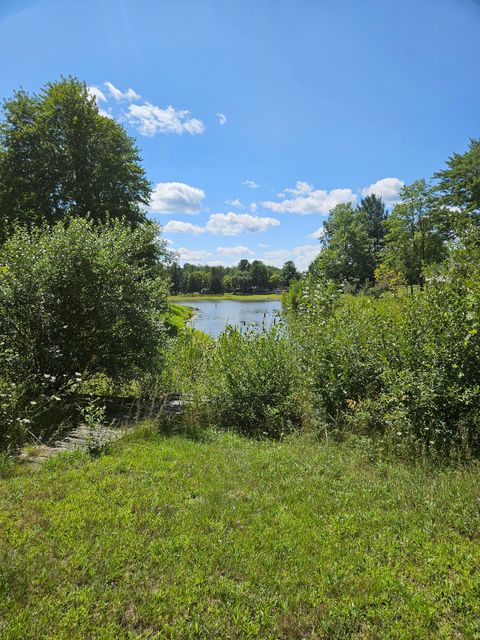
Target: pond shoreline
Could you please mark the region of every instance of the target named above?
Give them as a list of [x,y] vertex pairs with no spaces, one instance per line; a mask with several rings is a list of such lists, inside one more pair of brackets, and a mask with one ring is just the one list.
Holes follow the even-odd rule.
[[277,300],[281,300],[281,294],[270,293],[272,294],[192,294],[185,294],[173,295],[168,298],[170,302],[184,302],[207,301],[227,301],[250,302],[260,302]]

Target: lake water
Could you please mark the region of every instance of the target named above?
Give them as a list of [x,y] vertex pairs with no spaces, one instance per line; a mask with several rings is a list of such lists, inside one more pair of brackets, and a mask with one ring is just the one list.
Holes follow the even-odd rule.
[[252,301],[218,300],[220,301],[198,300],[182,303],[195,309],[196,314],[189,324],[194,328],[217,338],[227,325],[236,325],[239,329],[255,328],[259,329],[263,325],[270,327],[281,310],[281,304],[280,300]]

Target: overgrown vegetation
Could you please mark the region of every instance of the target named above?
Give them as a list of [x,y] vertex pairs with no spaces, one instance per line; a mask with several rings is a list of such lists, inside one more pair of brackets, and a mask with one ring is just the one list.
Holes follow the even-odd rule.
[[291,324],[295,343],[299,345],[300,356],[324,421],[335,429],[348,429],[381,435],[389,442],[413,455],[430,450],[476,456],[479,451],[479,394],[480,348],[478,325],[480,317],[479,262],[476,252],[459,249],[451,254],[449,262],[430,273],[425,289],[412,296],[385,296],[379,300],[369,297],[349,297],[313,278],[306,283],[299,309],[292,313]]
[[165,325],[170,334],[174,336],[178,335],[185,326],[188,321],[194,314],[194,309],[188,306],[170,303],[168,309],[168,314],[165,319]]
[[[280,438],[302,427],[307,421],[305,411],[300,372],[296,367],[295,355],[287,338],[277,326],[270,330],[259,332],[252,330],[241,333],[235,328],[228,328],[218,339],[216,343],[207,345],[203,355],[202,374],[187,382],[186,389],[194,393],[194,406],[187,410],[183,418],[185,422],[192,421],[223,430],[234,430],[249,436],[259,438]],[[186,340],[193,339],[187,335]]]
[[[7,638],[170,638],[213,637],[278,638],[443,638],[480,636],[477,580],[479,520],[478,457],[480,453],[480,141],[472,140],[467,154],[454,156],[432,182],[421,180],[404,187],[392,211],[373,193],[356,206],[343,204],[333,208],[325,225],[321,253],[302,279],[291,262],[281,270],[244,259],[234,268],[178,266],[141,208],[151,194],[135,147],[121,126],[100,115],[84,84],[72,78],[48,85],[37,97],[20,91],[6,104],[0,129],[0,607],[0,636]],[[254,331],[228,327],[217,340],[184,327],[192,310],[168,302],[168,291],[256,293],[286,286],[283,315],[272,328]],[[92,434],[85,451],[53,458],[37,472],[16,464],[13,456],[22,445],[43,440],[55,429],[76,419],[71,410],[83,392],[80,417]],[[115,446],[96,437],[107,422],[107,401],[114,393],[135,396],[135,404],[157,414],[156,420]],[[167,418],[161,410],[167,399],[180,395],[184,410]]]
[[2,430],[0,440],[3,447],[21,442],[27,433],[37,436],[51,424],[61,421],[69,394],[94,376],[105,375],[115,384],[141,378],[146,373],[158,368],[164,342],[163,317],[167,308],[167,285],[161,269],[165,251],[163,244],[157,240],[158,228],[151,224],[131,230],[118,221],[95,226],[91,221],[76,218],[66,223],[58,223],[50,229],[43,227],[29,231],[18,228],[0,249],[0,350]]

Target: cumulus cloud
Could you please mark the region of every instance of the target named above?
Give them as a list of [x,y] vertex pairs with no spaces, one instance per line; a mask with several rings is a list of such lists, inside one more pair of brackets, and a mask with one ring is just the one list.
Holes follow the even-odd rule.
[[362,195],[366,196],[374,194],[382,198],[387,205],[394,205],[398,200],[399,193],[405,184],[401,179],[388,177],[380,180],[362,189]]
[[227,213],[218,213],[210,216],[206,226],[207,231],[215,235],[226,236],[235,236],[244,233],[260,232],[272,227],[277,226],[281,223],[274,218],[268,217],[251,216],[250,214],[239,214],[231,212]]
[[224,256],[232,256],[249,255],[253,255],[253,252],[249,248],[244,246],[223,247],[219,246],[221,247],[217,247],[217,253]]
[[178,253],[180,261],[183,262],[200,263],[213,256],[210,252],[203,250],[192,250],[184,247],[180,247],[175,251]]
[[278,213],[292,213],[304,215],[311,214],[326,214],[339,203],[355,202],[356,196],[351,189],[333,189],[329,191],[314,188],[311,184],[302,181],[298,181],[294,188],[287,189],[278,196],[283,198],[280,202],[272,201],[265,201],[261,204],[266,208]]
[[177,110],[171,105],[164,109],[147,102],[143,104],[130,104],[126,114],[126,118],[128,122],[138,129],[141,134],[150,137],[160,133],[169,133],[180,134],[187,133],[194,135],[203,133],[205,129],[203,122],[195,118],[190,118],[188,110]]
[[272,262],[273,266],[282,265],[286,259],[291,257],[292,253],[290,250],[282,249],[276,249],[278,250],[273,250],[265,252],[264,256],[268,261]]
[[100,107],[98,107],[98,111],[99,115],[113,119],[114,119],[114,117],[112,113],[110,108],[108,111]]
[[325,232],[325,228],[322,226],[310,234],[309,233],[309,237],[319,240],[322,238]]
[[106,81],[104,84],[108,91],[108,92],[112,98],[117,101],[128,100],[126,101],[140,100],[141,96],[134,91],[134,90],[130,88],[125,92],[123,92],[116,87],[110,82]]
[[298,246],[293,249],[293,258],[296,265],[298,269],[302,271],[306,270],[311,263],[319,254],[321,250],[320,246],[317,244],[307,244],[305,245]]
[[241,183],[251,189],[255,189],[259,188],[260,185],[256,184],[254,181],[250,180],[246,180]]
[[[261,232],[280,224],[278,220],[268,217],[252,216],[248,214],[239,214],[230,212],[228,213],[219,213],[210,215],[205,226],[201,226],[190,223],[177,220],[170,221],[163,227],[164,233],[187,233],[200,234],[206,232],[219,236],[235,236],[245,233]],[[169,202],[161,205],[158,212],[165,213],[166,206],[181,206],[176,204],[174,205]],[[219,247],[219,252],[232,250],[232,247]],[[250,251],[245,247],[234,247],[235,251]],[[184,206],[178,212],[186,212]],[[171,207],[168,213],[174,212]]]
[[223,126],[226,122],[227,120],[226,116],[222,113],[216,113],[217,116],[219,124]]
[[237,198],[234,199],[225,201],[225,205],[226,203],[227,205],[239,208],[243,207],[241,201]]
[[100,102],[104,102],[108,101],[105,95],[101,89],[95,86],[89,86],[87,90],[90,95],[91,96],[96,98],[97,104]]
[[199,234],[204,232],[206,230],[204,228],[194,224],[182,221],[172,220],[167,223],[163,228],[164,233],[188,233]]
[[269,251],[264,253],[264,257],[268,263],[274,266],[280,267],[288,260],[293,260],[300,271],[305,271],[313,260],[317,257],[321,250],[319,244],[307,244],[295,247],[292,249],[280,249]]
[[155,213],[176,213],[195,214],[200,212],[202,200],[205,198],[205,192],[201,189],[179,182],[168,182],[164,183],[158,183],[153,190],[149,206],[149,210]]

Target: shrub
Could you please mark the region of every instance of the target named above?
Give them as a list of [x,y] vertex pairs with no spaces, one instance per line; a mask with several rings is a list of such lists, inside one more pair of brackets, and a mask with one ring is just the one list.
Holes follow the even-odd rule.
[[395,300],[376,300],[369,297],[344,295],[340,297],[329,283],[310,284],[306,291],[307,298],[302,307],[301,314],[290,318],[291,335],[298,347],[301,366],[313,394],[317,407],[326,423],[337,428],[343,426],[360,401],[368,397],[375,397],[382,392],[382,373],[385,360],[392,356],[396,345],[392,335],[398,331],[398,316]]
[[477,251],[456,251],[448,264],[431,274],[425,290],[409,300],[405,307],[404,339],[401,366],[390,363],[385,373],[386,392],[373,409],[378,412],[397,438],[411,438],[424,448],[448,451],[454,449],[472,453],[480,451],[480,269]]
[[249,436],[279,438],[301,427],[307,419],[300,377],[291,343],[278,326],[261,332],[249,331],[241,333],[236,328],[228,328],[208,352],[208,360],[203,379],[195,388],[197,405],[193,408],[197,420],[202,420],[208,425],[227,430],[235,430]]
[[[0,249],[0,346],[0,367],[4,385],[22,385],[23,405],[37,401],[37,397],[50,398],[66,391],[81,373],[84,380],[95,375],[104,374],[114,381],[125,381],[141,375],[156,365],[164,338],[162,316],[166,309],[166,278],[162,275],[161,261],[165,254],[163,246],[157,239],[157,228],[153,225],[146,225],[133,231],[118,221],[97,226],[85,219],[76,219],[68,223],[59,223],[52,228],[41,228],[30,231],[18,229]],[[1,428],[10,432],[13,428],[4,424]]]
[[453,251],[449,262],[428,274],[425,291],[416,291],[413,296],[395,296],[388,294],[378,299],[367,296],[334,296],[329,285],[313,278],[304,282],[304,299],[298,313],[289,315],[292,335],[299,349],[299,356],[317,405],[327,425],[348,430],[352,429],[380,433],[397,447],[424,451],[474,453],[480,453],[480,261],[477,247]]

